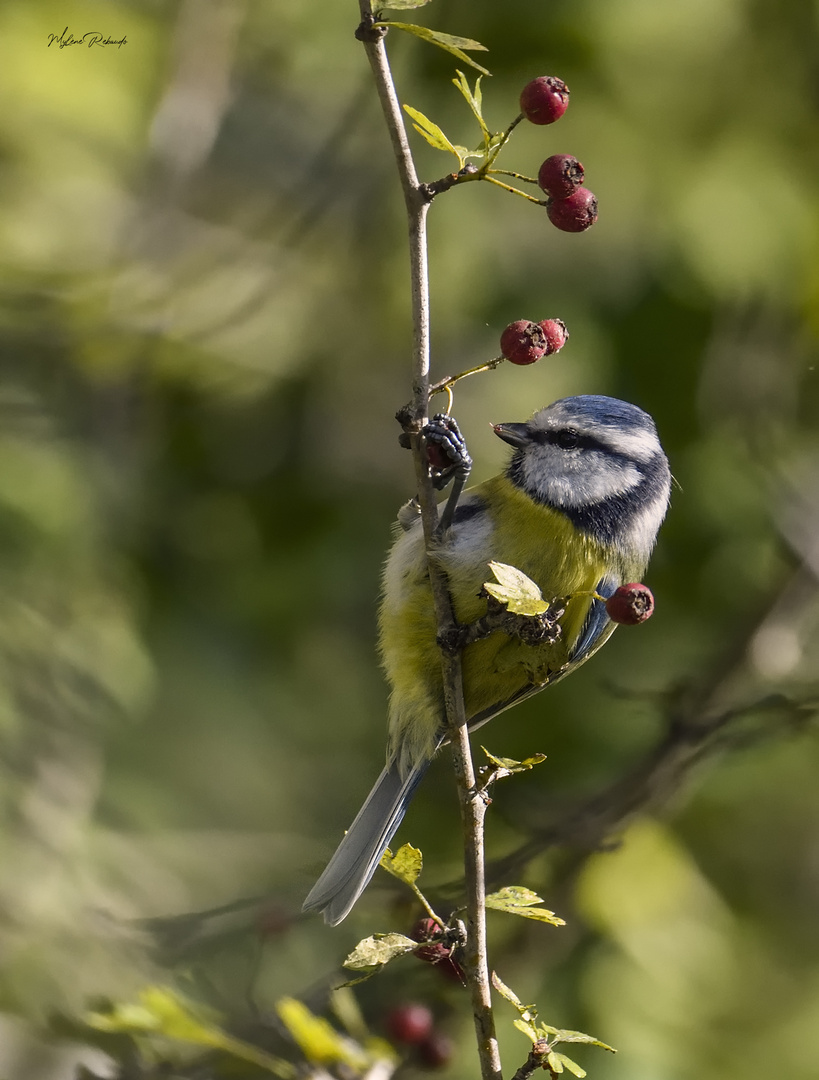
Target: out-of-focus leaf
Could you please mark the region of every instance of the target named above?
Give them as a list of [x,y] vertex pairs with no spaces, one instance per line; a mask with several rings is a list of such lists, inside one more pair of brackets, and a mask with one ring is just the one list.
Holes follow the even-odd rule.
[[379,866],[406,884],[412,885],[421,874],[423,867],[423,856],[420,850],[408,843],[404,844],[394,855],[388,847],[380,859]]
[[286,996],[277,1002],[276,1011],[292,1037],[309,1062],[324,1064],[343,1063],[357,1070],[363,1070],[368,1065],[368,1056],[357,1043],[336,1031],[328,1021],[314,1015],[302,1002]]
[[217,1023],[216,1014],[186,1001],[168,987],[149,987],[142,991],[137,1004],[128,1003],[115,1005],[110,1012],[91,1012],[85,1018],[88,1025],[102,1031],[126,1033],[135,1036],[160,1036],[164,1038],[220,1050],[242,1060],[258,1066],[286,1080],[291,1080],[297,1072],[292,1065],[226,1033]]
[[486,47],[471,39],[447,34],[414,24],[390,21],[377,23],[374,25],[399,29],[432,43],[449,52],[462,62],[467,64],[485,75],[492,75],[489,71],[470,58],[463,49],[487,51]]
[[408,10],[425,6],[431,2],[431,0],[389,0],[389,2],[380,4],[380,8],[392,10]]
[[565,925],[566,922],[547,909],[534,906],[544,903],[541,897],[527,888],[519,886],[508,886],[486,897],[486,907],[559,926]]
[[377,934],[362,940],[348,956],[344,962],[343,966],[352,970],[361,970],[384,965],[397,956],[411,952],[418,948],[418,942],[396,932],[386,934]]
[[516,567],[503,563],[492,561],[488,564],[497,580],[497,584],[492,582],[484,583],[484,589],[498,601],[505,604],[510,612],[521,615],[538,615],[548,610],[549,604],[544,601],[541,591],[534,581]]

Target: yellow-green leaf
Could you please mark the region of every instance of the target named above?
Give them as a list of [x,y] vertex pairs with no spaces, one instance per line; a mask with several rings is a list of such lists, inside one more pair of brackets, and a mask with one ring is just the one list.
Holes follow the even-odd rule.
[[494,755],[482,746],[481,748],[488,759],[496,766],[507,770],[511,772],[516,772],[527,771],[546,760],[546,755],[541,753],[536,754],[526,758],[522,761],[498,756]]
[[405,104],[403,108],[412,119],[414,129],[425,138],[428,143],[435,148],[455,155],[458,159],[460,169],[465,164],[465,148],[454,146],[439,127],[421,112]]
[[343,1063],[358,1071],[363,1070],[368,1064],[368,1056],[355,1042],[336,1031],[328,1021],[314,1015],[302,1002],[285,996],[276,1003],[276,1011],[292,1037],[309,1062],[324,1064]]
[[292,1065],[226,1033],[218,1024],[217,1014],[187,1001],[169,988],[156,986],[144,989],[139,996],[139,1004],[122,1004],[105,1013],[95,1012],[88,1015],[85,1020],[91,1027],[104,1031],[125,1033],[139,1037],[159,1036],[163,1038],[219,1050],[264,1069],[286,1080],[291,1080],[297,1073]]
[[353,970],[362,970],[384,965],[397,956],[411,952],[418,948],[418,942],[397,933],[377,934],[362,940],[348,956],[344,962],[344,967]]
[[563,1062],[560,1060],[562,1056],[551,1051],[547,1056],[547,1062],[553,1073],[557,1073],[559,1074],[563,1072]]
[[389,2],[380,4],[381,8],[393,10],[405,10],[417,8],[427,5],[432,0],[389,0]]
[[408,843],[401,846],[394,855],[388,847],[381,858],[379,865],[392,875],[408,885],[412,885],[421,874],[423,867],[423,856],[420,850]]
[[383,21],[373,24],[404,31],[434,44],[455,56],[459,60],[479,71],[484,75],[491,75],[489,71],[470,58],[463,50],[482,51],[487,51],[485,46],[472,39],[447,34],[414,24],[408,24],[401,22]]
[[524,1021],[534,1021],[537,1016],[537,1011],[535,1005],[524,1005],[517,996],[514,991],[503,982],[494,970],[491,974],[492,985],[498,992],[516,1008]]
[[510,612],[521,615],[536,615],[545,612],[550,605],[543,600],[541,591],[534,581],[517,568],[504,563],[492,561],[489,566],[496,578],[497,584],[492,582],[484,583],[485,590],[496,599],[505,605]]
[[576,1063],[565,1055],[558,1053],[553,1053],[549,1055],[549,1059],[554,1058],[558,1060],[563,1066],[576,1076],[582,1079],[587,1075],[586,1071]]
[[492,137],[482,117],[482,95],[480,84],[482,76],[477,77],[474,93],[470,89],[468,82],[462,71],[456,69],[457,78],[452,80],[454,84],[466,100],[479,124],[483,134],[487,140]]
[[519,886],[508,886],[486,897],[486,907],[502,911],[558,926],[565,925],[566,922],[547,909],[535,906],[543,903],[543,899],[527,888]]
[[593,1036],[577,1031],[566,1029],[560,1029],[544,1024],[540,1024],[543,1031],[551,1037],[550,1041],[555,1044],[562,1043],[574,1043],[594,1045],[613,1053],[617,1053],[614,1048]]
[[533,1043],[537,1041],[539,1037],[535,1028],[529,1023],[522,1018],[513,1021],[513,1026],[515,1027],[528,1037]]

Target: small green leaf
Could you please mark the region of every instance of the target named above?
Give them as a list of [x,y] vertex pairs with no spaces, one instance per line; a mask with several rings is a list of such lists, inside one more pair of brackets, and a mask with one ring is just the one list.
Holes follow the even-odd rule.
[[405,104],[403,108],[412,119],[414,129],[425,138],[430,145],[437,149],[454,154],[458,158],[459,168],[463,168],[465,161],[466,148],[454,146],[436,124],[419,111]]
[[566,1029],[560,1029],[544,1024],[540,1024],[543,1031],[551,1037],[550,1041],[554,1044],[563,1043],[573,1043],[594,1045],[613,1053],[617,1052],[614,1048],[593,1036],[577,1031]]
[[412,885],[421,874],[423,867],[423,856],[420,850],[408,843],[404,844],[394,855],[388,847],[382,856],[379,865],[392,875],[408,885]]
[[510,772],[519,772],[531,770],[534,766],[539,764],[546,760],[546,755],[541,753],[536,754],[526,758],[522,761],[508,758],[495,756],[484,747],[480,747],[491,763]]
[[394,10],[405,10],[419,8],[428,4],[432,0],[389,0],[389,2],[380,4],[380,8]]
[[504,563],[492,561],[488,565],[497,579],[497,583],[484,583],[484,590],[504,604],[511,613],[522,615],[537,615],[547,611],[550,605],[543,600],[541,591],[534,581],[517,568]]
[[397,933],[377,934],[362,940],[348,956],[344,962],[343,966],[352,970],[362,970],[374,967],[382,966],[397,956],[411,952],[418,948],[418,942]]
[[558,1053],[554,1053],[549,1055],[550,1060],[553,1057],[559,1061],[563,1066],[576,1076],[582,1079],[587,1075],[586,1071],[576,1063],[565,1055]]
[[465,76],[461,71],[456,69],[457,78],[452,80],[454,84],[468,103],[480,126],[488,146],[492,137],[482,117],[482,94],[480,86],[481,76],[477,77],[474,94],[470,89],[468,82]]
[[528,1037],[533,1043],[537,1041],[539,1037],[535,1028],[528,1022],[521,1018],[513,1021],[513,1026],[515,1027]]
[[565,925],[566,922],[547,909],[534,906],[544,903],[541,897],[530,890],[520,886],[508,886],[486,897],[486,907],[559,926]]
[[400,22],[382,21],[373,25],[402,30],[436,45],[454,55],[457,59],[479,71],[484,75],[492,75],[489,71],[470,58],[463,49],[487,51],[486,47],[471,39],[445,34],[422,26]]
[[[506,985],[500,978],[494,970],[491,974],[492,984],[497,991],[516,1008],[524,1021],[535,1021],[537,1017],[537,1011],[535,1005],[524,1005],[511,988]],[[534,1041],[539,1037],[536,1034]]]
[[562,1073],[564,1068],[563,1063],[561,1060],[561,1056],[551,1051],[547,1056],[546,1060],[553,1073]]

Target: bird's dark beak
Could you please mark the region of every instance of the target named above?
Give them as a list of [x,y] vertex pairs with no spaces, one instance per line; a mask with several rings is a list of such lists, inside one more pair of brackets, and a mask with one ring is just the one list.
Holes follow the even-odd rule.
[[514,447],[519,448],[525,445],[529,438],[528,425],[523,423],[492,424],[494,433],[501,439]]

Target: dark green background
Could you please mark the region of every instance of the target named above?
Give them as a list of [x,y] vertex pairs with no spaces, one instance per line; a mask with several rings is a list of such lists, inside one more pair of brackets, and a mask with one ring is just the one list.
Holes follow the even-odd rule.
[[[411,466],[392,414],[410,396],[407,258],[401,199],[351,0],[311,6],[279,0],[87,3],[5,0],[0,21],[0,1072],[16,1078],[68,1075],[64,1049],[45,1049],[42,1026],[55,1009],[75,1015],[97,994],[129,1001],[141,985],[187,974],[199,996],[240,1017],[253,968],[259,1008],[313,985],[367,932],[410,927],[412,911],[388,908],[384,879],[338,930],[289,919],[383,762],[385,694],[374,651],[379,572],[396,508],[412,493]],[[434,375],[443,375],[496,355],[499,332],[514,318],[563,317],[572,339],[557,359],[468,380],[454,402],[482,480],[505,460],[487,422],[519,420],[566,393],[610,393],[636,402],[654,414],[678,483],[648,578],[659,605],[650,624],[619,634],[581,674],[487,727],[480,740],[500,755],[549,754],[547,764],[499,787],[489,817],[490,855],[515,848],[528,826],[618,777],[660,736],[660,691],[689,687],[747,637],[751,644],[721,701],[738,706],[779,690],[803,699],[815,693],[817,650],[819,231],[819,18],[815,4],[750,0],[435,1],[417,20],[486,43],[485,117],[499,131],[515,117],[520,89],[533,76],[556,73],[572,87],[571,108],[556,127],[519,126],[502,163],[530,175],[554,151],[578,155],[601,205],[597,226],[580,237],[556,232],[541,209],[478,183],[438,199],[430,212]],[[491,916],[493,959],[505,980],[551,1024],[593,1031],[621,1052],[576,1051],[596,1080],[742,1080],[751,1075],[813,1080],[819,1049],[819,746],[810,727],[797,736],[761,720],[771,737],[710,763],[669,802],[628,829],[619,848],[578,867],[570,854],[532,864],[524,878],[570,921],[565,931]],[[437,121],[455,143],[478,142],[448,55],[395,32],[388,38],[401,98]],[[360,995],[373,1029],[399,997],[430,999],[461,1046],[450,1075],[476,1075],[465,994],[413,960]],[[430,886],[457,876],[460,844],[452,780],[443,757],[428,778],[400,835],[424,848]],[[224,905],[245,896],[264,900],[157,946],[137,920]],[[65,27],[128,38],[123,48],[47,45]],[[510,1074],[528,1051],[501,1004],[502,1053]],[[438,178],[455,163],[412,137],[423,177]],[[286,926],[258,952],[258,912]]]

